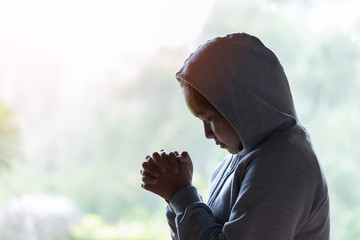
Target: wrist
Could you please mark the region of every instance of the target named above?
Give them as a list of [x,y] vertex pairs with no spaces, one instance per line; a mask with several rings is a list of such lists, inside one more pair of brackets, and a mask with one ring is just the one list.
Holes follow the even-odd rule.
[[166,200],[170,201],[173,196],[177,193],[183,189],[188,187],[191,186],[191,183],[187,183],[189,184],[183,184],[176,187],[171,193]]
[[183,188],[176,192],[171,198],[169,202],[169,204],[176,214],[178,214],[183,213],[188,205],[194,203],[198,202],[202,202],[202,200],[198,193],[196,188],[194,186],[190,185],[188,186]]

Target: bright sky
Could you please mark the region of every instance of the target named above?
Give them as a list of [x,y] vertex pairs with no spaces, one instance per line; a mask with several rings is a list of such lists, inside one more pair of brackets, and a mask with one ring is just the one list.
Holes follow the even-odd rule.
[[192,44],[199,35],[211,10],[213,5],[211,0],[185,0],[179,1],[157,0],[108,0],[104,1],[66,0],[59,1],[39,0],[26,1],[12,0],[0,0],[0,98],[16,108],[23,108],[24,98],[36,99],[41,96],[48,97],[66,93],[66,98],[72,100],[76,106],[76,98],[87,98],[82,88],[96,89],[97,93],[90,101],[99,101],[100,95],[106,95],[107,87],[104,81],[109,79],[109,74],[115,75],[117,84],[128,80],[138,72],[140,68],[161,46],[174,48],[179,47],[193,49]]
[[[84,74],[94,75],[103,68],[120,66],[129,71],[135,71],[139,62],[143,61],[157,50],[159,46],[178,47],[191,45],[198,37],[213,7],[214,0],[183,0],[179,1],[167,0],[108,0],[104,1],[68,0],[59,1],[39,0],[26,1],[12,0],[0,0],[0,62],[6,73],[6,78],[12,78],[14,69],[13,65],[25,58],[40,57],[44,55],[56,57],[67,65],[71,65],[74,71],[80,71]],[[304,14],[291,8],[288,14],[298,18],[317,32],[336,25],[348,30],[353,41],[357,41],[358,33],[352,32],[357,15],[356,11],[360,8],[359,2],[354,1],[350,4],[344,1],[343,4],[321,0],[313,3],[308,12]],[[281,11],[282,6],[273,3],[268,6],[270,11]],[[0,84],[3,84],[4,72],[0,73]]]
[[212,6],[212,1],[203,0],[199,1],[184,0],[178,1],[152,0],[89,1],[69,0],[59,1],[37,0],[30,1],[6,0],[0,2],[0,42],[2,46],[1,50],[6,52],[4,56],[15,58],[32,51],[43,51],[65,58],[67,62],[81,68],[86,66],[91,70],[96,64],[97,68],[122,58],[134,56],[138,59],[142,56],[147,56],[156,51],[159,46],[163,45],[171,47],[176,47],[193,41],[199,35]]
[[[17,110],[19,121],[23,128],[34,132],[27,136],[38,135],[36,131],[43,131],[46,136],[60,134],[66,127],[68,132],[73,132],[81,126],[86,126],[86,121],[90,121],[95,107],[105,101],[112,85],[127,81],[132,78],[160,47],[181,48],[189,49],[189,53],[194,50],[196,42],[217,0],[97,0],[22,0],[0,0],[0,100]],[[259,5],[279,14],[287,15],[289,19],[296,19],[315,32],[334,27],[340,27],[348,32],[350,38],[355,42],[359,42],[359,30],[355,31],[357,12],[360,7],[360,1],[335,1],[319,0],[311,3],[306,13],[302,12],[290,5],[277,5],[264,0],[258,0]],[[38,123],[39,119],[46,121],[48,125]],[[36,147],[32,146],[28,148],[36,151]]]
[[60,144],[69,138],[76,138],[87,126],[91,124],[98,106],[109,100],[109,92],[114,84],[117,89],[122,82],[126,82],[139,72],[142,66],[158,51],[159,47],[194,49],[192,45],[199,35],[212,8],[212,0],[185,0],[179,1],[157,0],[90,0],[64,0],[60,1],[48,0],[21,1],[17,0],[0,0],[0,101],[4,101],[16,111],[16,117],[22,130],[24,150],[30,159],[40,158],[42,149],[57,137],[56,144]]

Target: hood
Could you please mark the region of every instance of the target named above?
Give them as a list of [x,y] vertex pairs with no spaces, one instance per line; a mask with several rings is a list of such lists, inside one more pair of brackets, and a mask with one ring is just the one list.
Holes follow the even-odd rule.
[[176,79],[185,81],[197,90],[212,103],[217,110],[229,121],[236,131],[242,141],[243,147],[242,152],[249,152],[258,144],[271,134],[297,122],[297,118],[287,78],[279,61],[273,52],[264,46],[258,38],[244,33],[237,33],[213,39],[200,46],[185,62],[181,69],[176,74]]

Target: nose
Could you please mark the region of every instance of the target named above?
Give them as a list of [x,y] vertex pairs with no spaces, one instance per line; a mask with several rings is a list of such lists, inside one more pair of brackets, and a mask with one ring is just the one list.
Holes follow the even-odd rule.
[[203,121],[205,136],[208,139],[213,139],[215,136],[214,132],[212,130],[210,124],[205,122],[206,121]]

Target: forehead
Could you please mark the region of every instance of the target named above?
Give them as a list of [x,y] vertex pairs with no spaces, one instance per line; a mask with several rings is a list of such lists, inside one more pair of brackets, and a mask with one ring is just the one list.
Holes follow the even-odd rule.
[[214,106],[201,94],[189,85],[185,86],[182,87],[185,100],[186,103],[190,111],[196,116],[208,114],[208,113],[216,111]]

